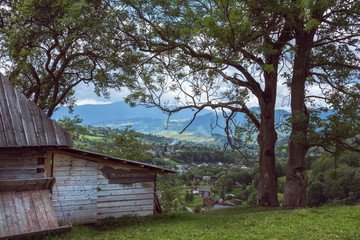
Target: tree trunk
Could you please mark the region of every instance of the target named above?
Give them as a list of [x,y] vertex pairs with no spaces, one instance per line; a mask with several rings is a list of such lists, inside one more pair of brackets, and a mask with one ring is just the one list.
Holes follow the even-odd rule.
[[284,199],[283,208],[302,208],[306,206],[306,192],[307,180],[305,160],[305,155],[308,149],[307,138],[307,130],[309,123],[309,119],[307,109],[305,103],[305,85],[308,74],[309,55],[313,42],[314,31],[307,32],[302,30],[296,41],[298,47],[298,51],[294,63],[293,76],[291,86],[291,99],[292,121],[292,129],[289,142],[289,157],[286,170],[286,180],[284,192]]
[[277,139],[277,135],[275,131],[274,124],[274,110],[271,116],[265,116],[261,117],[261,126],[260,133],[257,140],[259,145],[260,150],[259,157],[259,165],[260,177],[258,186],[257,191],[257,201],[258,205],[265,206],[279,206],[277,195],[277,176],[275,168],[275,144]]
[[[260,175],[259,184],[257,190],[257,204],[263,206],[279,206],[277,195],[277,176],[275,168],[275,144],[277,140],[277,134],[275,130],[275,108],[277,85],[277,71],[269,72],[265,72],[265,89],[260,99],[259,97],[259,103],[261,110],[260,119],[261,121],[259,134],[257,139],[259,146],[259,167]],[[278,61],[277,62],[278,56],[270,56],[266,62],[271,63],[277,70]]]

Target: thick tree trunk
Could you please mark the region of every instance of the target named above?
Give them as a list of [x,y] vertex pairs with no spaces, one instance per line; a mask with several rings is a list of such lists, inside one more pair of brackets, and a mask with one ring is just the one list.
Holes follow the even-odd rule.
[[[275,144],[277,140],[277,134],[275,130],[275,109],[277,85],[277,70],[269,73],[265,71],[265,89],[259,101],[259,103],[261,110],[260,118],[261,122],[259,132],[260,132],[257,139],[259,146],[259,167],[260,175],[259,184],[257,190],[257,204],[263,206],[279,206],[277,195],[277,176],[275,168]],[[270,63],[277,69],[277,57],[271,56],[266,61]]]
[[289,142],[289,157],[286,170],[286,180],[284,192],[284,199],[283,208],[301,208],[306,206],[306,193],[307,179],[305,163],[305,155],[308,149],[307,138],[307,130],[309,123],[309,119],[305,102],[305,85],[308,74],[309,55],[313,40],[314,32],[309,32],[303,31],[297,40],[298,51],[294,63],[293,76],[291,86],[291,99],[292,121],[292,130]]
[[274,110],[271,115],[261,114],[266,116],[261,117],[261,126],[260,133],[257,140],[259,145],[260,150],[259,157],[259,163],[260,177],[259,184],[257,190],[257,201],[258,205],[265,206],[279,206],[277,196],[277,176],[275,168],[275,144],[277,139],[277,135],[274,126]]

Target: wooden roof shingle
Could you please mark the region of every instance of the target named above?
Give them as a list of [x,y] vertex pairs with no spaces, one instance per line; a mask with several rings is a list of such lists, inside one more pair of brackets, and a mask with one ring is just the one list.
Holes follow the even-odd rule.
[[63,146],[66,147],[70,147],[73,145],[70,135],[60,126],[54,121],[49,118],[35,103],[28,99],[18,90],[0,73],[0,148],[25,147]]

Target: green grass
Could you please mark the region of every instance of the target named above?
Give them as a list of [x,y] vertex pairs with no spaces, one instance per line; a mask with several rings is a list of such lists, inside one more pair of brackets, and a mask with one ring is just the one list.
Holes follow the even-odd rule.
[[52,240],[87,239],[102,239],[106,240],[115,239],[185,239],[265,239],[314,239],[318,240],[323,239],[360,239],[360,206],[340,206],[336,207],[311,208],[295,210],[280,210],[257,207],[241,207],[225,209],[198,214],[185,213],[185,212],[178,213],[164,214],[145,219],[136,218],[125,221],[113,221],[103,225],[95,227],[75,226],[71,232],[63,235],[47,238]]

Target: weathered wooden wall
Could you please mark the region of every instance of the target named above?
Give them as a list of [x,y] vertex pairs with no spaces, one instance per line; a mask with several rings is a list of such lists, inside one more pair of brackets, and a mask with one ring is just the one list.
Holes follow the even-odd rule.
[[55,151],[53,162],[53,173],[56,180],[53,190],[53,202],[56,214],[59,222],[70,223],[89,223],[104,219],[110,216],[119,217],[126,215],[135,215],[144,216],[154,214],[155,178],[155,173],[152,172],[139,166],[129,165],[119,162],[72,154],[65,153],[60,151]]
[[155,174],[147,171],[139,167],[130,166],[120,163],[105,161],[99,162],[97,202],[97,216],[98,220],[102,220],[109,216],[118,217],[126,215],[137,215],[141,216],[152,215],[154,212],[155,178]]
[[50,157],[48,151],[47,153],[41,149],[27,148],[14,148],[10,149],[0,149],[0,180],[20,179],[39,178],[44,178],[46,174],[44,167],[45,160]]
[[97,162],[81,159],[65,154],[55,152],[53,162],[53,175],[56,179],[56,182],[54,186],[52,199],[57,218],[59,222],[68,223],[91,223],[96,222],[97,218],[96,204],[97,192]]

